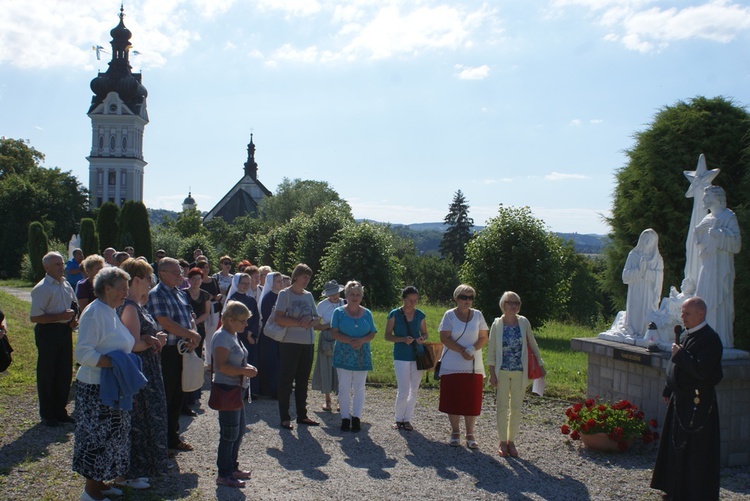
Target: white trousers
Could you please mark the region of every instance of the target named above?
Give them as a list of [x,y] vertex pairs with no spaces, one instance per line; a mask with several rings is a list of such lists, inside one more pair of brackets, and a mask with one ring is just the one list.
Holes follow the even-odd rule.
[[416,361],[408,361],[394,360],[394,369],[397,381],[398,388],[395,405],[395,413],[394,420],[398,422],[412,421],[417,401],[417,392],[420,385],[423,371],[417,370]]
[[354,371],[337,368],[339,387],[338,397],[341,416],[342,419],[350,419],[352,416],[361,418],[365,400],[365,387],[367,371]]

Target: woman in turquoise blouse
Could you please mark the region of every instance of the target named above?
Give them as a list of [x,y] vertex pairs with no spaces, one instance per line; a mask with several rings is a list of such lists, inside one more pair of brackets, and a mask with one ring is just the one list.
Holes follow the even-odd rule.
[[361,306],[365,288],[358,281],[349,281],[344,288],[347,305],[335,309],[331,321],[331,333],[335,340],[333,365],[337,370],[339,385],[339,401],[342,420],[341,431],[356,431],[362,429],[360,420],[365,400],[365,386],[367,371],[372,370],[372,359],[369,342],[374,338],[377,331],[370,310]]
[[411,423],[417,400],[417,393],[422,377],[423,371],[418,370],[416,362],[417,353],[425,349],[423,344],[428,335],[425,320],[425,314],[416,307],[420,294],[415,286],[407,286],[402,291],[403,307],[392,310],[388,315],[385,333],[385,339],[393,343],[394,369],[397,380],[398,390],[395,405],[394,429],[414,430]]

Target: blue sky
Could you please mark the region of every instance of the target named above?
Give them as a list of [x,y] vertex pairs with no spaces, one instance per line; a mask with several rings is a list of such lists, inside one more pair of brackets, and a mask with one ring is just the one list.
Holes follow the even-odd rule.
[[[464,191],[477,225],[496,214],[498,205],[527,206],[555,232],[606,233],[616,170],[627,162],[623,151],[633,145],[633,134],[646,126],[661,107],[699,95],[732,97],[740,105],[750,102],[750,6],[735,1],[563,0],[465,2],[386,0],[142,0],[125,2],[125,24],[133,33],[133,71],[142,70],[150,120],[143,139],[146,168],[145,203],[150,207],[177,210],[190,188],[200,210],[209,210],[241,178],[251,131],[255,134],[259,179],[273,192],[284,177],[327,181],[352,207],[355,217],[396,223],[441,222],[457,189]],[[86,113],[92,96],[89,83],[110,59],[107,53],[97,62],[92,45],[110,46],[109,30],[118,24],[119,1],[0,0],[0,136],[25,139],[46,155],[45,165],[71,171],[87,185],[91,127]],[[678,167],[693,171],[696,164]]]

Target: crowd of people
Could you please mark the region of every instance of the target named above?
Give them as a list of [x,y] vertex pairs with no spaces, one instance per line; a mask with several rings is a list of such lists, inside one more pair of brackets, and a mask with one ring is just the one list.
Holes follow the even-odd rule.
[[[191,406],[200,403],[201,391],[185,393],[182,388],[183,357],[179,345],[201,356],[216,388],[226,391],[239,388],[245,402],[258,398],[278,399],[280,429],[291,430],[296,426],[320,426],[308,413],[308,385],[323,396],[323,411],[340,411],[342,432],[362,430],[367,373],[373,369],[370,343],[378,333],[371,311],[362,305],[366,286],[353,279],[342,285],[332,279],[325,283],[320,303],[307,291],[314,270],[299,263],[289,275],[240,260],[236,267],[229,255],[219,258],[220,271],[212,275],[209,260],[197,249],[192,263],[168,257],[163,250],[157,251],[154,264],[128,253],[122,260],[114,249],[86,257],[77,248],[67,265],[59,253],[49,252],[42,261],[47,276],[33,288],[31,314],[39,353],[37,375],[40,416],[45,427],[75,423],[74,470],[86,478],[81,500],[99,500],[122,493],[122,487],[148,489],[152,478],[168,473],[170,455],[194,450],[180,435],[179,414],[196,415]],[[438,328],[442,351],[439,360],[439,410],[448,415],[450,446],[460,446],[464,421],[464,444],[472,450],[480,447],[474,427],[481,412],[485,373],[482,351],[486,346],[489,383],[496,393],[499,443],[497,453],[502,457],[519,457],[516,445],[524,394],[529,381],[529,361],[533,356],[544,374],[544,365],[529,320],[520,314],[521,297],[507,290],[498,301],[502,315],[489,326],[481,312],[471,307],[477,292],[468,284],[460,284],[452,294],[456,305],[444,313]],[[419,290],[406,285],[401,294],[403,304],[388,314],[383,338],[393,344],[394,370],[398,387],[392,428],[411,432],[424,369],[417,364],[429,338],[424,312],[418,308]],[[239,464],[239,451],[245,429],[245,405],[238,409],[218,410],[219,436],[217,451],[217,486],[242,487],[252,474]],[[68,415],[66,408],[71,380],[73,354],[77,363],[75,414]],[[269,320],[281,334],[264,334]],[[73,351],[72,330],[78,328],[78,340]],[[295,417],[289,407],[294,392]]]

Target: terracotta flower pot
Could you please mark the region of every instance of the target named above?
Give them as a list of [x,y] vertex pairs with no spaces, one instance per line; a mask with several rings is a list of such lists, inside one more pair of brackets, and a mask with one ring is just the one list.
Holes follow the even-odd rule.
[[580,438],[586,447],[595,450],[603,452],[621,452],[628,449],[632,444],[635,438],[630,438],[625,440],[627,447],[623,449],[620,449],[618,442],[611,440],[606,433],[597,433],[593,434],[581,434]]

